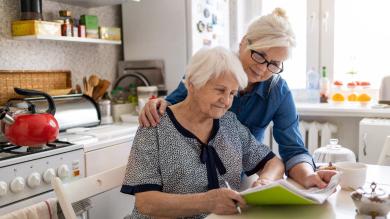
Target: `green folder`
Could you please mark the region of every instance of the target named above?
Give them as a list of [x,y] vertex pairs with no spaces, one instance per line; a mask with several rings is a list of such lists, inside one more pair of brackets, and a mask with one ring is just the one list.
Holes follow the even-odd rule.
[[336,173],[331,179],[326,188],[321,189],[314,187],[309,189],[305,189],[301,186],[292,182],[288,182],[292,180],[281,179],[270,184],[253,188],[248,189],[240,193],[245,200],[247,204],[252,205],[311,205],[320,204],[324,203],[329,196],[333,194],[339,183],[340,179],[340,173]]
[[275,186],[267,189],[253,192],[242,195],[248,205],[306,205],[319,204],[314,201],[304,197],[289,190],[281,185],[275,185]]

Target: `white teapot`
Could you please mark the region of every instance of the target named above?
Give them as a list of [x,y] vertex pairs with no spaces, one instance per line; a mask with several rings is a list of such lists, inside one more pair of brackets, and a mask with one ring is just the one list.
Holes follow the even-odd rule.
[[353,151],[342,146],[338,144],[338,139],[330,139],[330,144],[327,145],[319,148],[314,151],[313,157],[315,162],[318,163],[331,163],[348,161],[349,162],[356,162],[356,157]]

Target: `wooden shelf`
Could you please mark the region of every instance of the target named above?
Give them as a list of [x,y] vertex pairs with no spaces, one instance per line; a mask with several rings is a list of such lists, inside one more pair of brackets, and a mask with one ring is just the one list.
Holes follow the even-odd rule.
[[85,38],[75,37],[55,36],[45,36],[35,35],[31,35],[29,36],[21,36],[13,37],[13,39],[18,40],[44,40],[63,41],[73,42],[86,43],[106,44],[121,45],[122,43],[122,41],[117,41],[98,39]]

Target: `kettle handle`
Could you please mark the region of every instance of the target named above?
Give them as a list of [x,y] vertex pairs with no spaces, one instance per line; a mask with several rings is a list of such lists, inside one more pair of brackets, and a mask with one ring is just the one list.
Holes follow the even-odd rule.
[[33,90],[17,88],[14,88],[14,90],[17,94],[27,96],[42,96],[47,100],[48,104],[48,109],[46,112],[51,114],[54,115],[56,111],[56,110],[53,98],[51,96],[44,92]]

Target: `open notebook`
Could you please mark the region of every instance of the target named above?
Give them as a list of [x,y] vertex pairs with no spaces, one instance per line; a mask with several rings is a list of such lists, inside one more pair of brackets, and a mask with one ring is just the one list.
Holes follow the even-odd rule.
[[320,204],[324,203],[327,198],[334,192],[340,180],[340,172],[332,177],[327,187],[323,189],[320,189],[315,187],[308,189],[302,189],[290,182],[284,179],[279,180],[272,183],[264,186],[260,186],[248,189],[240,193],[243,197],[248,205],[303,205]]

